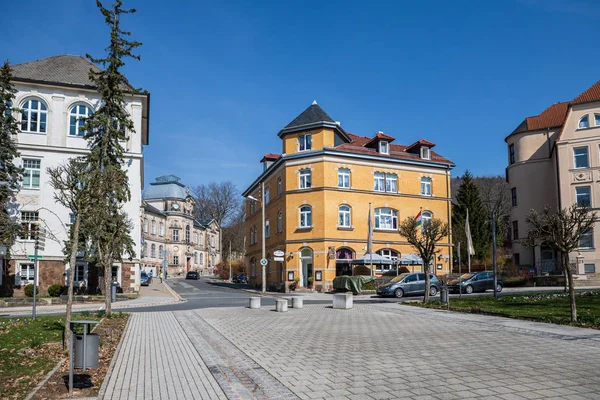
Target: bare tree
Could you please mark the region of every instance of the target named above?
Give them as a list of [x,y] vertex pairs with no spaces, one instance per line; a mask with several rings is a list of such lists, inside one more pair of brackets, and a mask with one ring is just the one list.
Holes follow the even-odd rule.
[[434,218],[429,221],[425,221],[421,228],[415,217],[408,217],[399,225],[399,232],[417,251],[422,259],[425,276],[425,288],[424,301],[426,304],[429,300],[430,290],[430,264],[440,250],[435,246],[439,241],[448,235],[449,229],[448,224],[439,219]]
[[576,323],[577,319],[576,299],[572,273],[569,267],[569,254],[573,251],[580,247],[580,239],[583,234],[590,231],[594,225],[597,214],[584,207],[579,207],[575,204],[567,209],[559,209],[555,211],[547,205],[540,214],[535,210],[531,210],[526,218],[526,222],[530,225],[530,229],[528,233],[528,237],[525,242],[531,244],[538,240],[545,241],[547,245],[559,252],[561,255],[565,276],[568,283],[571,311],[571,321]]
[[69,238],[65,243],[65,262],[68,262],[69,268],[67,275],[68,281],[68,288],[66,310],[65,343],[69,343],[71,332],[69,328],[72,314],[72,308],[76,262],[76,258],[79,247],[80,224],[82,219],[87,211],[90,204],[90,198],[87,189],[87,183],[86,162],[84,158],[71,158],[67,163],[46,169],[50,177],[50,184],[55,190],[54,195],[55,201],[68,209],[74,215],[75,219],[73,223],[70,227]]
[[[223,242],[226,247],[231,243],[231,251],[240,254],[244,254],[244,243],[245,229],[244,225],[245,215],[245,208],[243,203],[231,219],[228,225],[223,228]],[[224,251],[223,254],[227,255],[228,253]]]
[[488,211],[496,216],[497,233],[504,238],[510,229],[508,216],[509,216],[512,203],[510,187],[503,176],[485,176],[483,177],[476,177],[474,180],[479,189],[480,197],[482,201],[487,207]]
[[199,219],[214,219],[221,226],[225,226],[235,214],[238,209],[240,202],[239,192],[235,185],[231,181],[219,182],[212,182],[207,185],[203,185],[197,186],[194,190],[197,205],[196,210],[196,217]]

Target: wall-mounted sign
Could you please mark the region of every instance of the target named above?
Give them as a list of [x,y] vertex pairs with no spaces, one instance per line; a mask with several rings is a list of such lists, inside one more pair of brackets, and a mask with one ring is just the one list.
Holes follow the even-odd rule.
[[276,256],[272,259],[274,259],[274,261],[279,262],[283,262],[285,261],[284,257],[280,257]]
[[285,252],[281,250],[275,250],[277,251],[273,251],[275,252],[273,253],[275,257],[283,257],[285,256]]
[[293,281],[294,279],[294,271],[288,271],[288,281]]
[[316,271],[315,274],[315,280],[318,281],[322,281],[322,271]]

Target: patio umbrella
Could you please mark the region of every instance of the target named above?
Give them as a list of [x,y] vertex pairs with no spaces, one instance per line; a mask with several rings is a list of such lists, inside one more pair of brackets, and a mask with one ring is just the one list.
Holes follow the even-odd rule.
[[352,261],[353,264],[362,265],[390,265],[394,262],[390,259],[382,256],[376,253],[368,253],[363,256]]

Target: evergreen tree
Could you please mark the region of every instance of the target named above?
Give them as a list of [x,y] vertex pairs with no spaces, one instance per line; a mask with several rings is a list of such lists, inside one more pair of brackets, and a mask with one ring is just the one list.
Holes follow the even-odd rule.
[[452,224],[454,240],[455,244],[454,249],[457,251],[459,240],[461,244],[461,261],[466,264],[467,256],[467,247],[465,231],[465,225],[467,208],[469,213],[469,224],[475,255],[470,258],[483,260],[489,256],[491,252],[490,216],[480,197],[479,190],[477,185],[469,171],[466,171],[455,197],[456,201],[452,208]]
[[11,87],[11,70],[7,60],[0,69],[0,183],[0,245],[10,248],[16,235],[20,230],[20,225],[10,218],[9,209],[14,200],[14,195],[18,190],[22,179],[23,169],[14,165],[14,159],[20,156],[14,139],[19,132],[19,126],[17,121],[13,116],[13,102],[16,90]]
[[104,277],[105,307],[107,314],[111,313],[111,269],[114,262],[122,262],[124,253],[134,258],[134,242],[130,236],[131,224],[126,213],[122,211],[122,205],[131,199],[127,174],[124,168],[124,150],[120,142],[128,141],[127,132],[134,132],[134,125],[126,110],[125,95],[139,93],[138,89],[133,89],[121,71],[126,58],[140,59],[132,51],[142,43],[126,40],[131,33],[120,29],[121,15],[135,13],[134,9],[126,10],[122,8],[122,0],[115,0],[112,9],[105,8],[99,0],[97,5],[111,30],[110,41],[105,58],[96,58],[86,55],[93,62],[103,66],[103,70],[99,72],[90,71],[90,78],[103,98],[99,107],[93,115],[87,118],[84,128],[90,148],[88,158],[90,193],[95,202],[82,224],[82,229],[91,240],[87,255],[103,271]]

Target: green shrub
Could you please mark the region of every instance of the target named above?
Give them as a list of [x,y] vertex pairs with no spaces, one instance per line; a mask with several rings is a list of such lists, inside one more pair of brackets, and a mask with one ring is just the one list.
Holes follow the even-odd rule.
[[311,277],[310,277],[306,280],[308,281],[308,285],[312,285],[314,281],[315,280]]
[[503,279],[503,283],[505,287],[519,287],[526,286],[528,283],[529,279],[526,277],[511,277]]
[[[24,290],[24,294],[28,297],[33,297],[34,287],[34,285],[33,284],[29,284],[25,286]],[[39,286],[37,292],[39,295]]]
[[369,283],[365,283],[362,287],[363,292],[364,291],[371,290],[376,290],[377,288],[375,282],[367,282]]
[[64,289],[64,288],[62,285],[58,284],[54,284],[50,286],[49,285],[48,292],[49,296],[54,297],[58,297],[63,293]]

